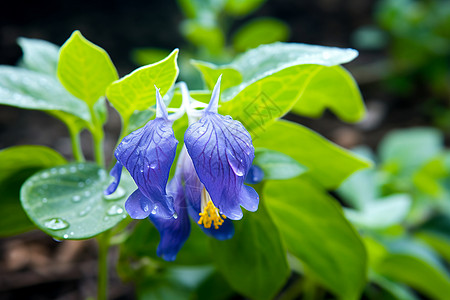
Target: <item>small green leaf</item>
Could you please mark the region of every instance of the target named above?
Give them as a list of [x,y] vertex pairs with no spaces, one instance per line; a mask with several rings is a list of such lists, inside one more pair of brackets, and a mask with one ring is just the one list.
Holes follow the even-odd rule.
[[375,266],[375,271],[380,274],[396,281],[404,283],[419,291],[429,297],[435,299],[442,299],[443,295],[450,295],[450,278],[447,274],[424,261],[416,257],[405,254],[389,254]]
[[66,89],[75,96],[85,101],[89,106],[93,106],[97,102],[99,98],[105,95],[106,88],[114,81],[118,79],[118,74],[109,56],[106,51],[90,42],[82,36],[79,31],[75,31],[61,48],[57,72],[58,77]]
[[42,146],[14,146],[0,151],[0,185],[0,193],[1,197],[0,206],[0,210],[3,214],[0,219],[0,236],[7,236],[22,233],[34,227],[24,212],[20,203],[20,188],[27,178],[28,178],[36,172],[42,169],[66,163],[66,160],[57,152],[49,148]]
[[263,4],[266,0],[227,0],[225,6],[225,11],[231,15],[240,16],[244,16],[250,13],[255,10]]
[[255,147],[261,147],[281,152],[291,157],[307,168],[308,170],[304,176],[309,176],[326,188],[332,189],[337,188],[344,179],[356,171],[370,166],[370,162],[362,158],[358,157],[350,152],[330,142],[318,134],[303,126],[287,121],[279,120],[272,125],[255,140],[253,142]]
[[235,223],[235,234],[231,240],[221,241],[211,239],[212,250],[213,256],[219,269],[227,280],[231,287],[238,292],[252,299],[272,299],[285,283],[289,274],[286,258],[286,254],[281,244],[278,231],[261,202],[257,213],[249,213],[244,216],[243,220]]
[[267,209],[272,217],[289,252],[299,258],[322,283],[342,299],[358,299],[366,282],[366,254],[364,246],[360,238],[356,232],[344,217],[340,208],[335,200],[319,187],[304,179],[297,178],[283,181],[268,181],[264,189],[263,195],[266,200]]
[[361,227],[376,229],[382,228],[386,228],[390,226],[400,224],[406,217],[410,210],[412,201],[410,195],[406,194],[393,194],[377,200],[377,201],[370,202],[365,205],[362,211],[359,211],[351,209],[345,209],[345,216],[354,224]]
[[156,103],[156,97],[155,86],[160,89],[160,94],[165,95],[173,85],[178,75],[179,70],[177,64],[178,49],[175,49],[171,54],[161,61],[154,64],[138,68],[133,72],[110,85],[107,90],[107,98],[118,112],[119,112],[124,120],[128,120],[135,110],[145,110]]
[[253,163],[261,168],[264,172],[264,180],[274,180],[289,179],[298,176],[303,173],[307,171],[306,167],[302,165],[292,158],[280,152],[272,150],[261,148],[255,148],[255,158]]
[[311,117],[320,117],[327,107],[342,120],[346,122],[356,122],[361,120],[365,114],[365,108],[360,91],[356,82],[352,76],[347,70],[340,66],[334,66],[330,67],[322,67],[310,81],[300,99],[291,110],[295,113]]
[[217,54],[224,50],[225,43],[225,39],[224,34],[220,28],[214,24],[209,23],[205,24],[198,19],[194,20],[190,19],[183,22],[181,27],[182,33],[192,44],[198,47],[205,47],[212,54]]
[[110,180],[105,170],[92,163],[74,163],[41,171],[28,179],[21,188],[21,200],[23,208],[30,218],[41,230],[58,239],[86,239],[99,234],[113,227],[126,217],[124,206],[125,199],[136,188],[130,176],[127,176],[127,172],[123,172],[121,183],[116,192],[109,196],[104,196],[103,192],[106,188]]
[[251,49],[263,44],[268,44],[276,42],[283,42],[287,40],[289,36],[289,27],[281,20],[273,18],[260,18],[256,19],[253,19],[245,24],[237,30],[232,39],[233,46],[236,51],[241,52]]
[[426,162],[443,150],[443,135],[439,130],[432,128],[413,128],[409,129],[396,130],[390,133],[383,139],[379,147],[380,158],[383,164],[387,164],[396,165],[399,171],[407,173],[411,173],[416,170]]
[[59,46],[53,44],[44,40],[24,38],[22,37],[18,39],[18,43],[22,49],[23,55],[20,64],[23,68],[45,74],[50,75],[56,76],[56,73],[59,55]]
[[76,98],[66,91],[54,76],[44,74],[21,68],[5,66],[0,66],[0,104],[13,106],[26,109],[45,110],[43,111],[55,110],[62,111],[76,116],[90,123],[90,117],[89,110],[84,102]]
[[242,75],[236,70],[231,68],[225,67],[219,67],[213,64],[207,62],[203,62],[198,60],[191,60],[191,63],[201,72],[202,76],[207,88],[211,90],[213,89],[216,83],[219,76],[222,75],[221,88],[222,91],[239,84],[242,82]]

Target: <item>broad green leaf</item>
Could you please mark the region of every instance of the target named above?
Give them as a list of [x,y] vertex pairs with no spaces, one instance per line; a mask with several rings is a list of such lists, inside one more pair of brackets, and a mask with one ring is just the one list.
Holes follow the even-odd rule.
[[113,227],[126,217],[124,206],[125,199],[136,187],[127,172],[123,172],[121,183],[116,192],[109,196],[104,196],[103,192],[108,185],[110,179],[105,170],[92,163],[74,163],[41,171],[29,178],[21,188],[21,200],[23,208],[29,217],[41,230],[58,239],[86,239],[97,235]]
[[421,191],[433,197],[438,198],[442,197],[445,192],[442,182],[444,178],[448,177],[449,173],[445,165],[445,159],[446,159],[444,155],[437,155],[420,167],[418,171],[413,174],[412,180],[415,186]]
[[319,187],[305,179],[297,178],[283,181],[267,181],[263,195],[266,200],[267,209],[272,217],[289,252],[301,260],[321,283],[342,299],[358,299],[366,282],[366,263],[367,259],[364,246],[359,236],[349,223],[345,219],[338,203]]
[[[377,199],[380,195],[378,184],[377,173],[374,168],[368,168],[370,169],[359,170],[347,178],[339,187],[336,191],[343,199],[343,201],[358,210],[363,210],[364,206]],[[370,149],[365,147],[360,147],[351,150],[353,152],[373,162],[374,164],[374,155]]]
[[146,110],[156,103],[156,95],[155,86],[160,89],[160,93],[164,96],[173,85],[178,75],[178,68],[177,63],[178,49],[175,49],[171,54],[161,61],[154,64],[141,67],[137,69],[128,75],[115,82],[109,86],[106,92],[108,99],[114,107],[121,115],[124,120],[128,120],[133,112],[137,110]]
[[3,214],[0,218],[0,236],[7,236],[22,233],[34,227],[34,226],[26,215],[22,208],[20,201],[20,188],[27,178],[28,178],[36,172],[42,169],[66,163],[66,160],[57,152],[49,148],[42,146],[14,146],[0,151],[0,210]]
[[307,168],[302,165],[292,158],[280,152],[272,150],[261,148],[257,148],[255,151],[255,158],[253,163],[261,168],[264,172],[264,180],[269,180],[271,179],[276,180],[287,179],[295,177],[307,171]]
[[340,66],[333,66],[331,67],[324,67],[317,72],[315,76],[311,79],[302,96],[292,109],[294,113],[311,117],[320,117],[327,107],[342,120],[348,122],[356,122],[361,120],[364,116],[365,112],[365,108],[360,91],[356,82],[352,76],[347,70]]
[[23,53],[23,56],[19,64],[24,68],[44,74],[56,76],[56,73],[59,55],[59,46],[53,44],[44,40],[25,38],[22,37],[17,39]]
[[256,19],[253,19],[242,26],[236,31],[232,38],[233,46],[236,51],[241,52],[251,49],[263,44],[267,44],[277,42],[283,42],[287,40],[289,36],[289,27],[281,20],[273,18],[260,18]]
[[261,147],[281,152],[293,158],[308,169],[305,175],[310,177],[325,187],[331,189],[337,188],[344,179],[353,173],[359,170],[370,166],[370,162],[353,154],[350,152],[330,142],[318,134],[303,126],[287,121],[279,120],[272,125],[255,140],[253,142],[255,147]]
[[222,91],[239,84],[242,82],[242,75],[236,70],[232,68],[222,67],[217,66],[213,64],[196,60],[191,60],[191,63],[201,72],[202,76],[207,88],[211,90],[213,89],[220,75],[222,75],[221,86]]
[[289,271],[286,259],[286,254],[281,243],[278,231],[261,202],[257,213],[247,213],[242,220],[235,223],[235,234],[232,239],[224,241],[219,241],[211,238],[212,253],[219,270],[220,270],[232,288],[243,295],[252,299],[272,299],[284,284],[288,277]]
[[[235,87],[227,89],[222,95],[223,104],[220,109],[221,114],[228,114],[241,121],[254,137],[258,136],[271,123],[285,114],[302,98],[305,91],[316,76],[326,67],[349,62],[357,56],[357,51],[352,49],[345,49],[289,43],[273,43],[275,44],[264,45],[249,51],[240,56],[230,64],[221,67],[237,69],[243,76],[243,83]],[[341,80],[339,76],[332,76],[332,80]],[[318,89],[326,94],[326,88]],[[357,107],[364,107],[360,102]],[[363,111],[358,117],[363,117]],[[354,109],[350,114],[354,115]],[[356,115],[353,120],[357,120]],[[236,115],[237,110],[240,114]],[[352,119],[348,116],[347,120]]]
[[226,0],[225,9],[228,14],[238,16],[244,16],[250,13],[262,5],[266,0]]
[[57,72],[58,77],[66,89],[76,97],[85,101],[89,106],[93,106],[96,101],[101,97],[105,95],[106,89],[112,82],[118,79],[118,74],[109,56],[106,51],[92,43],[83,37],[79,31],[74,31],[70,38],[64,44],[61,48]]
[[389,254],[375,266],[375,271],[380,274],[398,282],[404,283],[419,291],[432,299],[441,299],[445,295],[450,295],[450,278],[447,274],[424,261],[416,257],[405,254]]
[[62,111],[76,116],[90,123],[90,117],[89,110],[84,102],[76,98],[66,91],[54,76],[44,74],[21,68],[5,66],[0,66],[0,104],[13,106],[26,109],[45,110],[43,111],[55,110]]
[[359,211],[351,209],[345,209],[344,211],[347,218],[354,224],[361,227],[376,229],[382,228],[386,228],[393,225],[400,224],[406,217],[411,207],[412,198],[407,194],[393,194],[377,200],[367,203],[364,207],[362,211]]
[[382,163],[389,166],[398,172],[411,173],[416,170],[426,162],[443,150],[443,134],[437,129],[423,127],[425,128],[416,128],[397,130],[390,133],[383,139],[379,147],[380,158]]

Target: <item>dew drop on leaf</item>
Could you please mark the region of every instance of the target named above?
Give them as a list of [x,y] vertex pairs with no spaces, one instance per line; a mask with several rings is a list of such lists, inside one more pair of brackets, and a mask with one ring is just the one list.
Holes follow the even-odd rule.
[[107,214],[110,216],[113,216],[122,214],[123,212],[123,208],[118,205],[113,205],[107,210]]
[[44,226],[52,230],[59,230],[64,229],[69,227],[69,223],[66,221],[60,218],[53,218],[46,221],[45,220]]

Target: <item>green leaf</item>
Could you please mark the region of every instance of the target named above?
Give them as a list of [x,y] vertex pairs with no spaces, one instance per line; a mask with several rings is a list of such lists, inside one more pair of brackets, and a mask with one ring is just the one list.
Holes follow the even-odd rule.
[[303,126],[287,121],[279,120],[272,125],[255,140],[253,142],[255,147],[261,147],[281,152],[293,158],[308,169],[305,175],[310,177],[325,187],[331,189],[337,188],[344,179],[356,171],[370,166],[370,162],[353,154],[349,151],[342,148],[330,142],[318,134]]
[[[227,89],[222,95],[223,104],[220,109],[221,114],[230,115],[242,122],[253,137],[257,136],[276,120],[288,112],[302,98],[305,91],[314,79],[325,67],[345,63],[357,57],[357,51],[352,49],[344,49],[289,43],[275,43],[268,45],[264,45],[249,51],[239,57],[230,64],[221,67],[237,69],[243,76],[243,83],[235,87]],[[332,76],[332,80],[340,80],[339,76]],[[319,90],[325,93],[326,89],[321,88]],[[358,107],[364,107],[360,103]],[[241,114],[236,115],[240,110]]]
[[380,158],[383,164],[394,166],[396,170],[407,173],[411,173],[417,169],[440,152],[443,150],[443,134],[437,129],[423,127],[425,128],[416,128],[396,130],[388,134],[382,141],[379,147]]
[[380,274],[395,281],[404,283],[419,291],[429,297],[435,299],[442,299],[443,295],[450,295],[450,277],[442,271],[436,268],[424,261],[416,257],[405,254],[389,254],[375,266],[375,271]]
[[3,237],[21,233],[33,228],[34,226],[30,221],[23,210],[20,201],[20,187],[26,179],[41,169],[63,164],[67,161],[57,152],[49,148],[42,146],[16,146],[0,150],[0,157],[0,191],[1,198],[0,205],[0,210],[3,214],[0,219],[0,236]]
[[300,259],[321,283],[342,299],[358,299],[366,282],[366,254],[364,246],[359,236],[349,223],[345,219],[339,206],[335,200],[313,183],[300,178],[281,181],[270,181],[266,183],[263,195],[266,200],[267,208],[280,232],[288,251]]
[[400,224],[406,217],[410,211],[412,200],[409,194],[393,194],[366,204],[361,212],[359,211],[351,209],[345,209],[345,216],[354,224],[361,227],[371,228],[373,229],[386,228],[393,225]]
[[219,241],[211,238],[212,253],[218,267],[232,288],[243,295],[252,299],[272,299],[285,283],[289,274],[289,270],[286,259],[286,254],[281,244],[278,231],[261,202],[257,213],[247,213],[241,221],[235,223],[235,234],[232,239],[224,241]]
[[225,5],[225,9],[228,14],[238,16],[244,16],[250,13],[262,5],[266,0],[227,0]]
[[237,30],[233,36],[232,41],[234,49],[239,52],[245,51],[263,44],[267,44],[277,42],[283,42],[287,40],[289,36],[289,27],[283,21],[273,18],[260,18],[256,19],[253,19],[242,26]]
[[255,158],[253,163],[261,168],[264,172],[264,180],[268,180],[272,179],[274,180],[289,179],[298,176],[303,173],[307,171],[306,167],[302,165],[292,158],[280,152],[272,150],[261,148],[255,148]]
[[421,226],[415,234],[418,238],[424,241],[433,248],[449,262],[450,262],[450,217],[445,215],[438,215],[433,217]]
[[50,75],[56,76],[56,73],[59,55],[59,46],[53,44],[49,42],[43,40],[26,38],[20,37],[22,38],[18,38],[18,43],[22,49],[23,55],[20,64],[23,68],[45,74]]
[[222,91],[239,84],[242,82],[242,75],[236,70],[232,68],[224,67],[219,67],[213,64],[207,62],[203,62],[198,60],[191,60],[191,63],[201,72],[202,76],[207,88],[211,90],[213,89],[216,83],[219,76],[222,75],[221,88]]
[[66,91],[54,76],[44,74],[21,68],[5,66],[0,66],[0,104],[13,106],[26,109],[45,110],[43,111],[55,110],[62,111],[76,116],[90,123],[90,117],[89,110],[84,102],[76,98]]
[[161,61],[154,64],[138,68],[128,75],[115,82],[109,86],[106,93],[108,99],[114,107],[121,115],[124,120],[128,120],[135,110],[145,110],[156,103],[156,97],[155,86],[160,89],[160,93],[164,96],[174,84],[179,72],[177,64],[178,49],[175,49],[171,54]]
[[312,78],[299,101],[295,105],[292,110],[295,113],[310,117],[318,117],[322,115],[327,107],[342,120],[348,122],[356,122],[361,120],[365,114],[365,108],[360,91],[356,82],[352,76],[347,70],[340,66],[333,66],[331,67],[324,67]]
[[[359,170],[347,178],[339,187],[336,191],[343,199],[343,201],[350,205],[357,210],[363,210],[365,205],[375,200],[380,196],[379,186],[377,175],[375,168],[368,168],[370,169]],[[359,147],[351,150],[352,152],[373,162],[375,161],[374,155],[368,147]]]
[[66,165],[40,171],[25,182],[21,190],[21,200],[23,208],[30,218],[41,230],[58,239],[86,239],[97,235],[113,227],[126,217],[124,206],[125,199],[136,187],[127,172],[123,172],[121,183],[117,191],[109,196],[104,196],[103,192],[106,188],[110,180],[105,170],[92,163],[73,163]]
[[90,42],[82,36],[79,31],[74,31],[70,38],[64,44],[61,48],[57,72],[58,77],[66,89],[75,96],[85,101],[89,106],[93,106],[97,102],[99,98],[105,95],[106,88],[114,81],[118,79],[118,74],[109,56],[106,51]]
[[212,54],[217,54],[224,50],[225,44],[225,39],[224,34],[218,26],[214,24],[204,23],[197,19],[195,20],[187,20],[183,22],[181,27],[182,33],[192,44],[198,47],[204,47]]

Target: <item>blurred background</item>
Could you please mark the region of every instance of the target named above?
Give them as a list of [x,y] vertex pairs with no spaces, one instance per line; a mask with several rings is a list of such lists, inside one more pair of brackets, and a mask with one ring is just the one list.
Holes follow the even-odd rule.
[[[229,62],[236,55],[260,44],[281,41],[354,48],[360,52],[359,58],[344,66],[352,73],[359,85],[367,108],[367,117],[359,124],[345,124],[327,111],[320,119],[311,119],[289,114],[284,118],[306,125],[341,146],[349,148],[364,144],[376,151],[381,139],[394,129],[422,126],[431,126],[438,129],[448,143],[450,128],[450,2],[435,0],[420,1],[404,0],[278,0],[228,1],[226,8],[215,5],[202,5],[202,1],[140,1],[136,0],[122,1],[12,1],[4,4],[0,12],[0,64],[16,65],[22,54],[17,42],[18,37],[39,38],[61,46],[74,30],[79,29],[85,37],[103,48],[109,53],[121,77],[142,65],[152,63],[162,58],[175,48],[180,48],[180,79],[187,81],[190,87],[201,88],[200,77],[189,65],[189,59],[193,58],[219,63]],[[79,299],[95,294],[96,254],[94,241],[66,241],[60,244],[38,230],[0,240],[0,299]],[[63,124],[45,113],[4,106],[0,108],[0,149],[14,145],[33,144],[50,146],[70,158],[71,149],[69,137]],[[134,288],[117,277],[116,272],[111,272],[111,299],[135,299]],[[110,155],[120,130],[119,116],[111,109],[107,125],[106,152]],[[90,153],[90,139],[84,136],[85,154]],[[117,248],[111,257],[112,261],[117,260]]]

